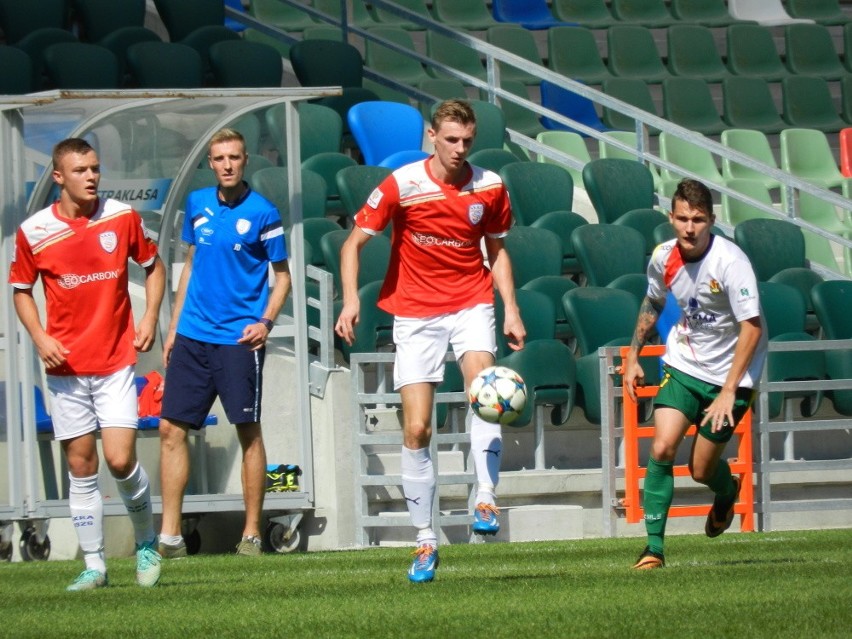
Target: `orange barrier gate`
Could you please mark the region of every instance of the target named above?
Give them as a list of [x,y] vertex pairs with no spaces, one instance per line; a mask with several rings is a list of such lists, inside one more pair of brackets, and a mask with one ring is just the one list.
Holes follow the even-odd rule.
[[[625,388],[623,395],[625,496],[621,503],[625,510],[625,518],[628,523],[637,523],[643,520],[644,510],[641,506],[639,480],[646,476],[647,468],[639,466],[639,438],[654,438],[654,426],[640,426],[638,419],[638,399],[656,397],[660,386],[646,386],[636,388],[636,400],[631,399]],[[740,532],[754,532],[754,494],[752,428],[752,411],[748,410],[734,429],[734,436],[738,438],[737,458],[727,459],[732,473],[740,475],[742,482],[738,500],[733,511],[740,516]],[[672,505],[668,517],[706,517],[709,511],[709,505]],[[643,347],[640,356],[661,356],[665,350],[664,344]],[[675,465],[673,470],[676,477],[690,476],[688,465]],[[698,428],[694,425],[687,430],[687,436],[695,436]],[[621,359],[626,358],[630,347],[621,348]]]

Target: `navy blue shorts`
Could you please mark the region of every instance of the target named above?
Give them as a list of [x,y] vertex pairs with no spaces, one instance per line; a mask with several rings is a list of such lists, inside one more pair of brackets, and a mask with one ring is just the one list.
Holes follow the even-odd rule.
[[170,420],[185,423],[196,429],[200,429],[218,395],[228,419],[234,425],[261,421],[262,378],[265,350],[251,351],[247,346],[213,344],[194,340],[177,334],[166,371],[161,416]]

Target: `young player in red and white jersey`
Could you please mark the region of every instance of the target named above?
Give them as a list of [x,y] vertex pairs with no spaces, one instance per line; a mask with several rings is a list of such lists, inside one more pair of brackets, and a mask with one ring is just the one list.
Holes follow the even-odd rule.
[[[437,536],[431,525],[436,479],[429,449],[435,385],[442,381],[445,355],[451,345],[460,364],[467,388],[476,374],[494,363],[496,348],[493,287],[497,288],[505,307],[504,332],[515,350],[522,348],[526,334],[515,299],[511,265],[503,240],[513,223],[507,194],[499,176],[466,162],[476,131],[475,115],[469,104],[459,100],[448,100],[437,106],[427,133],[436,153],[424,160],[400,168],[381,183],[355,217],[355,226],[340,252],[343,307],[334,330],[351,345],[360,311],[357,284],[360,251],[367,241],[393,222],[391,259],[377,305],[395,316],[393,333],[395,346],[394,386],[401,394],[403,417],[402,477],[404,495],[417,535],[417,550],[407,577],[414,582],[432,581],[438,563]],[[502,450],[500,425],[486,422],[471,412],[471,447],[478,483],[473,528],[477,534],[495,534],[499,528],[495,498]],[[483,240],[490,269],[484,263],[481,246]]]
[[625,362],[625,388],[635,399],[634,386],[643,384],[644,374],[638,362],[639,351],[653,332],[668,293],[673,294],[681,311],[680,319],[667,336],[664,363],[665,374],[655,401],[655,432],[642,495],[648,543],[633,568],[644,570],[665,567],[663,544],[667,516],[673,497],[673,459],[689,425],[700,426],[692,447],[689,466],[692,477],[716,493],[704,527],[708,537],[717,537],[730,526],[740,483],[721,456],[737,422],[750,408],[766,357],[766,336],[761,317],[756,277],[747,256],[734,243],[711,233],[714,217],[711,192],[697,180],[685,179],[678,184],[669,216],[676,238],[657,246],[648,267],[649,290],[642,303],[628,357]]
[[[138,213],[119,201],[98,198],[100,167],[96,152],[84,139],[70,138],[58,143],[53,149],[53,178],[60,188],[59,200],[25,220],[17,232],[15,256],[9,274],[16,311],[45,366],[54,431],[68,462],[70,482],[69,509],[87,567],[67,589],[80,592],[108,585],[104,554],[103,501],[97,482],[99,461],[95,433],[100,428],[105,459],[130,516],[136,537],[137,583],[145,588],[157,584],[160,573],[160,556],[156,552],[148,476],[136,457],[137,402],[134,375],[137,351],[149,351],[154,343],[159,310],[164,291],[165,269]],[[134,327],[128,284],[128,260],[133,260],[145,269],[145,311],[138,325]],[[47,323],[43,328],[32,289],[40,276],[45,290]]]

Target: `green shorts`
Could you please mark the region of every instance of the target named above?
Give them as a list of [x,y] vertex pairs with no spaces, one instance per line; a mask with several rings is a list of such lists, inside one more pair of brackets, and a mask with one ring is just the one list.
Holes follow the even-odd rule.
[[[654,403],[655,407],[663,406],[676,409],[683,413],[692,424],[699,424],[709,406],[719,394],[721,387],[700,380],[667,365],[664,365],[664,376]],[[755,395],[755,389],[740,387],[736,393],[733,411],[735,423],[739,422],[752,405]],[[717,443],[727,443],[733,435],[733,428],[729,427],[717,432],[712,432],[710,423],[699,428],[699,432],[704,438]]]

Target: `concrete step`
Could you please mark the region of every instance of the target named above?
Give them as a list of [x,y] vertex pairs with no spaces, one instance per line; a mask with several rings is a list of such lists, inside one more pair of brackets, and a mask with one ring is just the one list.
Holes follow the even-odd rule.
[[[513,542],[581,539],[584,535],[584,510],[581,506],[561,505],[540,506],[534,505],[502,507],[499,519],[501,526],[499,532],[493,536],[479,536],[471,533],[469,525],[454,525],[441,527],[439,533],[439,543],[493,542]],[[381,516],[399,520],[399,525],[373,529],[372,543],[382,546],[413,546],[415,535],[414,528],[410,526],[409,514],[405,511],[381,512]],[[462,517],[472,524],[472,515],[465,509],[450,509],[441,511],[442,516]]]
[[[367,452],[367,472],[371,475],[381,474],[386,475],[401,475],[401,454],[397,446],[394,452],[386,451]],[[451,473],[460,473],[465,472],[465,454],[461,451],[438,451],[437,466],[440,474]]]

